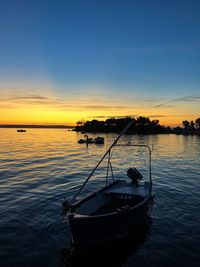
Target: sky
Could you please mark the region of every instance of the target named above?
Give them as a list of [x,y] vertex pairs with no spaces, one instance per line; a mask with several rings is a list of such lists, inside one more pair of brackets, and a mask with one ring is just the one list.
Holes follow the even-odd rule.
[[200,117],[200,1],[196,0],[156,0],[101,0],[97,1],[55,0],[0,0],[0,124],[58,124],[75,125],[77,121],[85,121],[93,119],[104,119],[115,116],[145,116],[151,119],[159,119],[161,125],[176,125],[181,124],[183,120],[194,120]]

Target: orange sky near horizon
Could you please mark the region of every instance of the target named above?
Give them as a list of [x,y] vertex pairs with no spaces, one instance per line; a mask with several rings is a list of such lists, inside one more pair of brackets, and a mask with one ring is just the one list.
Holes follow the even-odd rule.
[[104,92],[101,94],[89,93],[84,96],[83,95],[75,96],[69,94],[69,96],[55,94],[51,88],[51,90],[46,88],[42,93],[34,89],[34,93],[28,93],[22,90],[7,90],[6,94],[0,94],[0,124],[41,124],[46,125],[57,124],[75,126],[76,122],[81,120],[84,121],[95,119],[104,120],[110,117],[129,116],[137,118],[137,117],[142,116],[149,117],[151,120],[158,119],[161,125],[172,126],[181,125],[183,120],[196,120],[199,116],[198,111],[199,99],[194,99],[190,96],[186,96],[174,99],[166,98],[154,98],[139,96],[135,97],[131,96],[130,97],[118,96],[112,97],[111,95]]
[[[128,116],[131,115],[130,110],[120,113],[116,110],[108,113],[108,114],[104,111],[91,112],[91,110],[81,111],[74,111],[66,112],[68,111],[63,112],[55,110],[36,110],[31,107],[27,108],[21,108],[6,112],[6,111],[1,112],[1,116],[0,120],[0,124],[22,124],[29,125],[33,124],[38,125],[67,125],[72,126],[76,125],[76,121],[85,121],[94,119],[101,120],[106,120],[107,118],[114,117]],[[168,115],[154,115],[148,112],[148,114],[141,110],[141,112],[136,116],[131,116],[136,118],[140,116],[148,117],[152,120],[154,119],[158,119],[161,125],[169,126],[173,126],[182,125],[182,120],[194,120],[198,119],[192,115],[186,115],[188,116],[180,115],[176,117],[174,114]],[[131,113],[134,115],[134,112]]]

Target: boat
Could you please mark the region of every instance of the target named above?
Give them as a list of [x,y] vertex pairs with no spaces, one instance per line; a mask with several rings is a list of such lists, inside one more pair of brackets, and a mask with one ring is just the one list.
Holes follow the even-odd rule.
[[99,136],[94,139],[96,145],[97,144],[104,144],[104,138]]
[[[152,197],[151,158],[151,150],[149,146],[145,145],[124,144],[117,144],[120,137],[125,133],[132,123],[130,123],[122,132],[106,152],[71,200],[64,200],[63,205],[63,215],[67,215],[71,233],[71,239],[73,248],[83,248],[92,246],[96,244],[103,243],[126,237],[132,230],[137,231],[138,227],[143,223],[149,210],[149,204]],[[131,147],[134,146],[147,148],[149,157],[149,172],[148,181],[142,182],[142,174],[134,166],[127,169],[127,179],[118,177],[114,177],[111,160],[112,149],[117,146],[127,146]],[[107,156],[108,159],[105,181],[105,186],[85,197],[77,201],[77,198],[80,194],[87,183],[91,178],[101,163]]]
[[17,132],[26,132],[26,130],[24,129],[18,129]]

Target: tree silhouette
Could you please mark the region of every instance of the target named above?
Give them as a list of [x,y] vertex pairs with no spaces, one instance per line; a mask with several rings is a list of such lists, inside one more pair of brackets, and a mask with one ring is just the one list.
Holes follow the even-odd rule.
[[196,128],[200,129],[200,118],[197,118],[195,121]]
[[182,123],[182,125],[183,125],[185,129],[189,129],[190,125],[190,122],[188,120],[184,120]]
[[140,116],[141,117],[137,118],[137,124],[140,125],[148,125],[150,122],[149,118],[144,117]]
[[83,125],[83,122],[82,121],[78,121],[77,120],[76,125],[79,126]]
[[195,128],[195,124],[193,120],[190,122],[190,125],[193,131]]

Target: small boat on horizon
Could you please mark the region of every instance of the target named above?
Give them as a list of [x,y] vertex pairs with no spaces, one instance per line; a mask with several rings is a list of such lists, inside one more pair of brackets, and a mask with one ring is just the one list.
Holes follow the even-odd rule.
[[26,132],[26,130],[24,129],[18,129],[17,132]]
[[[70,201],[66,200],[63,203],[63,215],[67,215],[71,233],[71,240],[74,248],[85,248],[96,244],[108,242],[117,239],[123,238],[132,232],[132,230],[137,231],[138,227],[143,224],[146,217],[150,210],[150,206],[149,203],[152,198],[151,157],[151,150],[149,146],[145,145],[117,144],[117,142],[121,136],[125,133],[132,123],[129,124],[113,143],[103,156],[96,166]],[[149,181],[141,182],[142,175],[135,167],[130,167],[127,171],[127,176],[129,180],[114,176],[111,160],[112,150],[115,146],[128,147],[140,147],[147,148],[149,153]],[[80,194],[87,183],[95,173],[101,163],[106,157],[108,156],[107,168],[105,178],[105,186],[101,188],[97,191],[77,201],[77,198]]]

